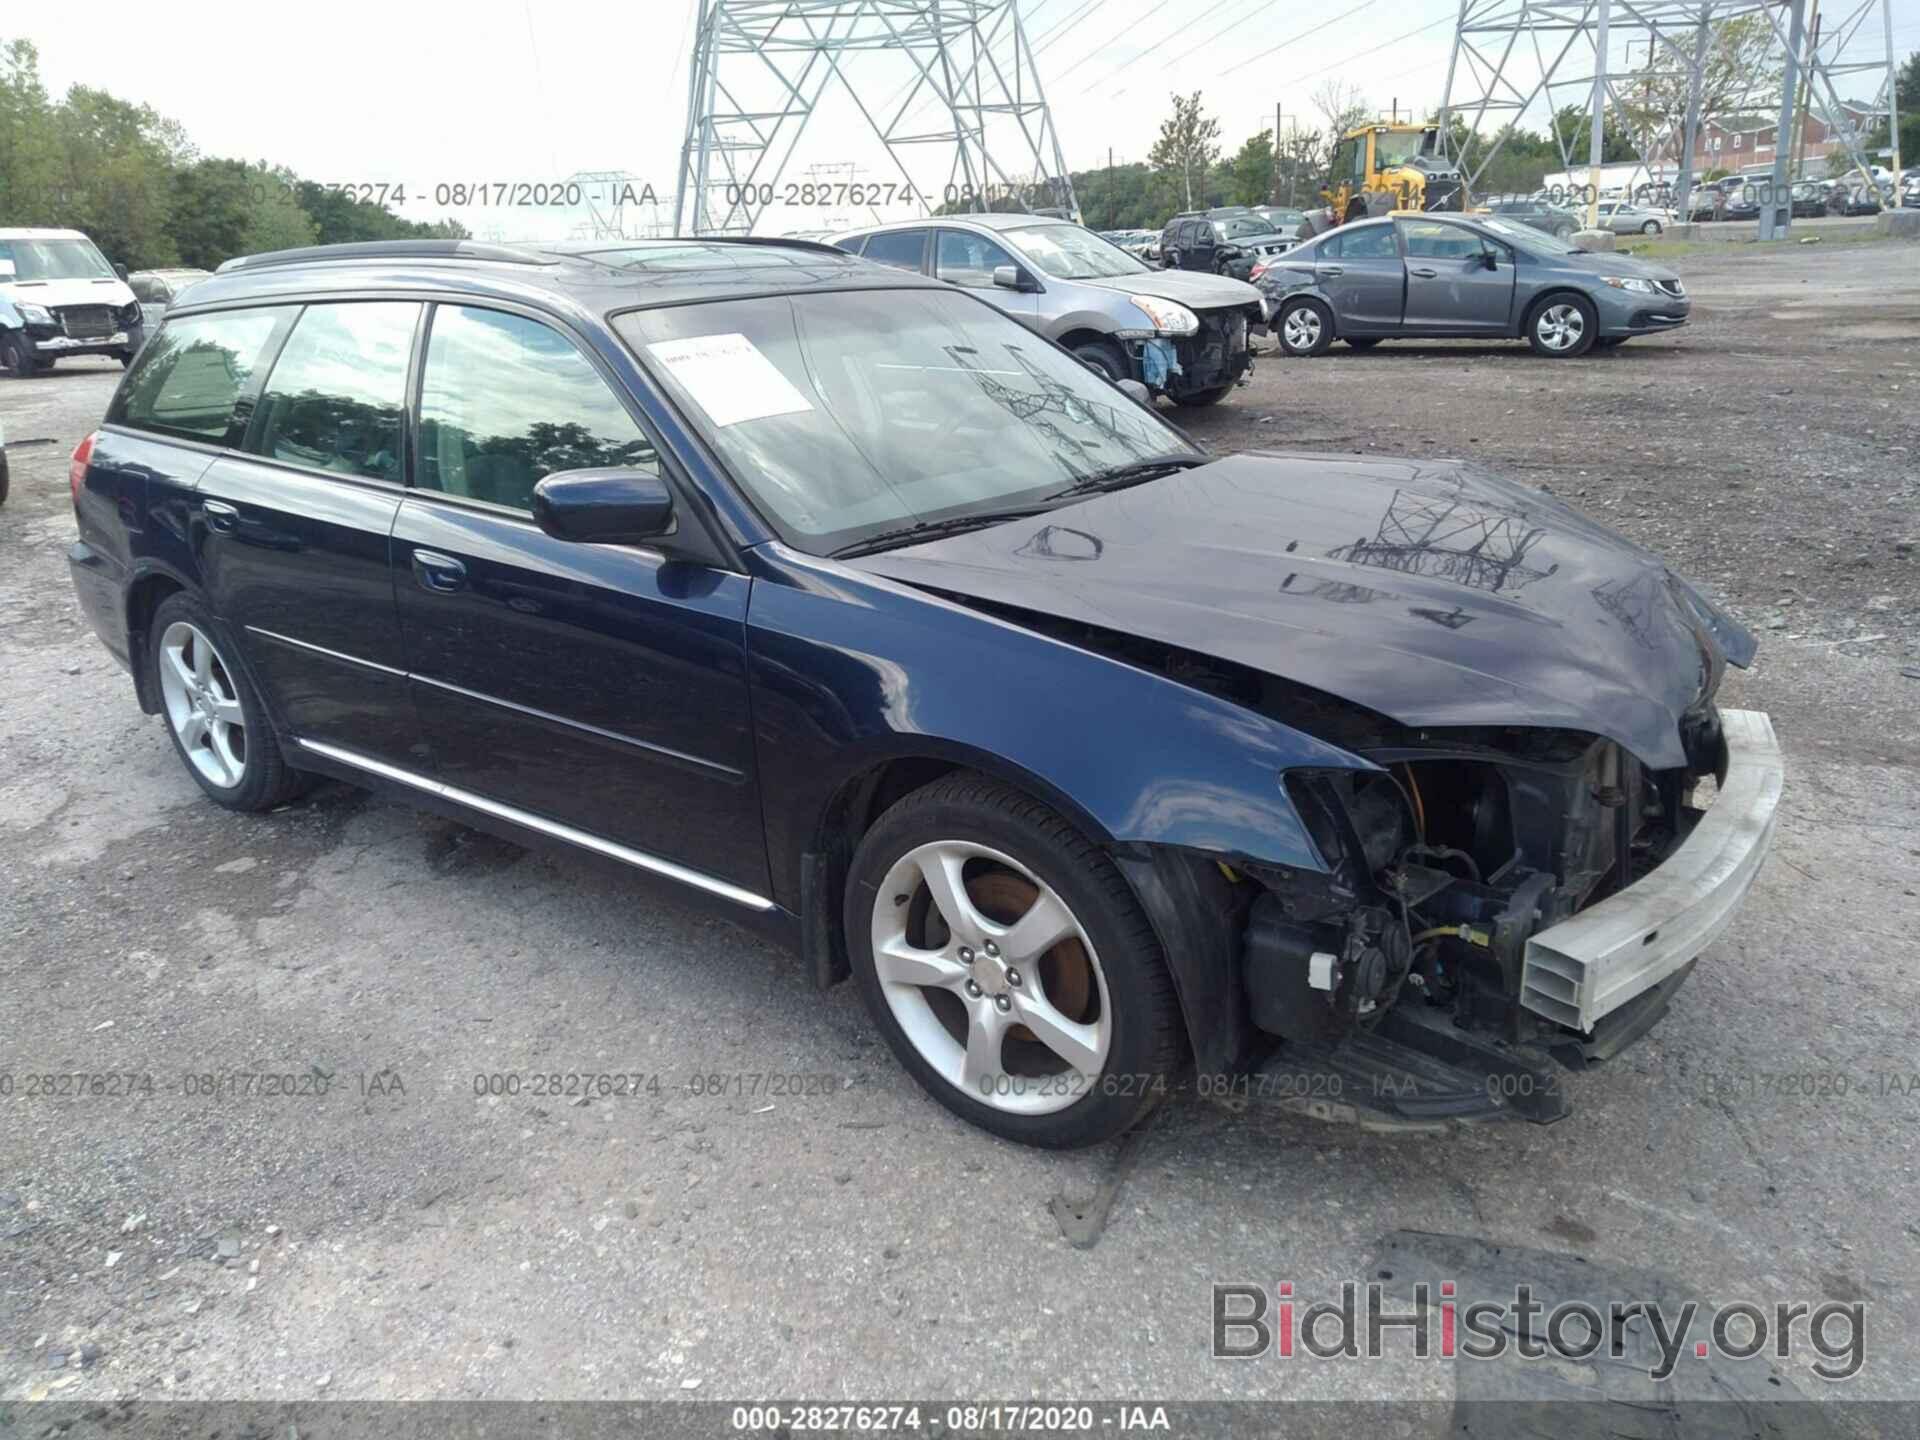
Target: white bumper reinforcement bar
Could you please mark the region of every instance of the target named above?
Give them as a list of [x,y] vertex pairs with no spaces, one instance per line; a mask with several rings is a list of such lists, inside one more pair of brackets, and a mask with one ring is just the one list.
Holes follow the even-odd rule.
[[1658,868],[1638,882],[1526,941],[1520,1003],[1533,1013],[1589,1033],[1598,1021],[1694,959],[1723,932],[1747,893],[1771,844],[1784,773],[1779,747],[1768,716],[1759,711],[1723,710],[1721,716],[1728,761],[1715,801],[1684,842]]

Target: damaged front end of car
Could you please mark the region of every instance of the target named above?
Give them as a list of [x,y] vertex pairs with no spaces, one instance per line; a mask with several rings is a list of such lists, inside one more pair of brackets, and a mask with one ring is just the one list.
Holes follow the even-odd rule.
[[1701,707],[1684,725],[1686,764],[1665,770],[1645,766],[1619,743],[1569,732],[1516,729],[1388,736],[1356,748],[1379,769],[1290,773],[1286,784],[1328,866],[1323,872],[1250,868],[1241,970],[1252,1025],[1283,1042],[1265,1063],[1258,1091],[1409,1120],[1517,1114],[1546,1122],[1568,1110],[1548,1059],[1573,1069],[1612,1056],[1659,1020],[1702,949],[1727,925],[1767,851],[1780,785],[1779,753],[1765,715]]

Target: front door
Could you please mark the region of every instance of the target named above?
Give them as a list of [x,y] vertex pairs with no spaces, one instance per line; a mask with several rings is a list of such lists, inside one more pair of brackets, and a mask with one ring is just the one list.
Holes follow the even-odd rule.
[[937,232],[934,274],[941,280],[972,290],[1004,313],[1030,327],[1036,323],[1038,293],[1005,288],[995,284],[994,273],[997,267],[1011,267],[1018,273],[1031,274],[1031,269],[996,242],[972,232],[943,228]]
[[1516,275],[1510,252],[1463,227],[1437,220],[1399,221],[1405,248],[1406,290],[1404,328],[1410,332],[1502,335],[1509,331]]
[[402,495],[405,401],[409,359],[422,307],[414,302],[365,301],[307,305],[286,335],[245,428],[242,451],[213,460],[193,496],[202,574],[214,610],[227,622],[267,696],[294,737],[331,744],[402,766],[425,763],[419,728],[407,694],[389,561],[389,537]]
[[1321,244],[1316,253],[1316,275],[1322,292],[1328,296],[1336,312],[1336,326],[1340,334],[1390,334],[1398,331],[1401,325],[1405,274],[1392,223],[1382,222],[1343,228]]
[[433,311],[422,373],[414,486],[401,507],[394,534],[393,574],[413,691],[445,785],[762,895],[767,887],[765,848],[754,779],[745,667],[746,577],[630,546],[569,543],[545,535],[530,518],[533,485],[552,472],[607,466],[661,470],[658,451],[598,368],[572,340],[544,321],[500,310],[442,304]]

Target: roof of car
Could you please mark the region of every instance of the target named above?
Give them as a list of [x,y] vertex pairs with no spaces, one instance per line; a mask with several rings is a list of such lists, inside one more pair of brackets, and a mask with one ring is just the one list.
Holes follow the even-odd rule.
[[83,232],[71,229],[49,228],[30,228],[0,228],[0,241],[24,240],[77,239],[83,240],[88,238]]
[[389,241],[314,247],[236,258],[193,287],[191,309],[245,302],[266,303],[331,292],[436,292],[540,303],[558,301],[588,313],[742,296],[820,290],[940,286],[900,270],[872,264],[824,243],[790,238],[700,237],[647,240],[572,241],[505,246],[466,241]]
[[970,212],[888,222],[878,225],[856,227],[845,232],[837,238],[911,229],[922,229],[937,225],[973,226],[998,231],[1003,231],[1041,225],[1076,224],[1060,217],[1024,212]]

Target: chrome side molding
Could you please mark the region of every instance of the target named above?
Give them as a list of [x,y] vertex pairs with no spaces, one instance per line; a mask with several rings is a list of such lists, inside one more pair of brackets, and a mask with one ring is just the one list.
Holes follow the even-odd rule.
[[490,815],[720,897],[759,913],[777,908],[770,899],[717,878],[633,848],[346,749],[301,737],[297,742],[301,748],[331,760]]

